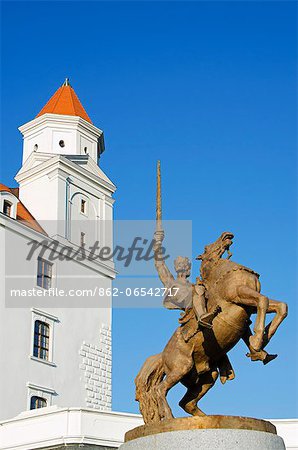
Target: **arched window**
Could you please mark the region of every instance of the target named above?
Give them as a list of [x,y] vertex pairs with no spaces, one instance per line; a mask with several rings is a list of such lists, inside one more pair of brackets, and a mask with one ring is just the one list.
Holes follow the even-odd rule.
[[45,407],[47,406],[47,402],[46,399],[43,398],[38,396],[32,396],[30,400],[30,408],[31,410]]
[[49,340],[50,328],[48,324],[39,320],[36,320],[34,326],[34,345],[33,356],[41,359],[48,360],[49,358]]
[[87,203],[85,199],[81,199],[81,204],[80,209],[81,213],[86,214],[86,209]]
[[3,205],[3,213],[8,216],[11,216],[12,208],[12,203],[6,200],[4,200]]

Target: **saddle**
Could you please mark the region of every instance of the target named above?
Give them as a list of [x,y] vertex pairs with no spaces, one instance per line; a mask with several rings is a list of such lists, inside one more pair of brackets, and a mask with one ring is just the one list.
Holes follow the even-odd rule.
[[180,318],[179,317],[179,322],[181,325],[181,333],[183,338],[185,342],[188,342],[199,330],[199,324],[193,308],[187,308],[182,314]]
[[187,343],[190,338],[194,336],[202,327],[210,329],[213,328],[211,324],[213,319],[217,316],[221,309],[218,304],[211,312],[205,314],[202,319],[198,321],[196,314],[193,308],[187,308],[184,313],[183,312],[178,322],[181,324],[181,332],[182,336]]
[[[179,319],[181,334],[185,342],[188,342],[200,329],[200,324],[198,321],[193,308],[187,308],[182,314]],[[217,362],[217,366],[222,384],[223,384],[228,380],[234,379],[235,375],[231,364],[227,355],[225,353]],[[205,359],[201,361],[195,361],[196,369],[199,375],[209,371],[210,367],[208,359]],[[217,315],[220,309],[219,307],[215,307],[214,314]]]

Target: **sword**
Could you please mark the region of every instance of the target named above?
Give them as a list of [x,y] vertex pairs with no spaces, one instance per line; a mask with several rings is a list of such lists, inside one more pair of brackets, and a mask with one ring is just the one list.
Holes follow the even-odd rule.
[[162,231],[162,211],[161,192],[161,177],[160,160],[158,160],[157,163],[157,178],[156,197],[156,231]]

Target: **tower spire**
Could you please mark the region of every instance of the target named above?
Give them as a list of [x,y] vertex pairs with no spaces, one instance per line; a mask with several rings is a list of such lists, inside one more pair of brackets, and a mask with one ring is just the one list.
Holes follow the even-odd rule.
[[36,117],[40,116],[47,113],[65,115],[78,116],[84,119],[90,123],[92,122],[72,87],[71,86],[68,78],[66,78],[62,86],[58,89],[47,103],[38,114]]

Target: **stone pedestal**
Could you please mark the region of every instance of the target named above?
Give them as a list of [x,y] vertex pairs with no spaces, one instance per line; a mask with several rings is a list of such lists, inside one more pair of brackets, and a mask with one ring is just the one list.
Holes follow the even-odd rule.
[[203,417],[193,417],[168,420],[158,424],[146,425],[138,427],[126,433],[125,438],[125,443],[119,447],[122,450],[235,450],[285,450],[285,446],[281,437],[277,436],[275,426],[267,421],[243,417],[225,416],[207,416]]

